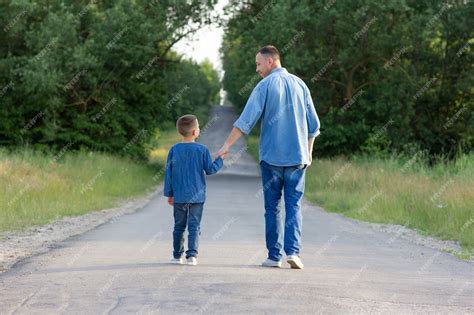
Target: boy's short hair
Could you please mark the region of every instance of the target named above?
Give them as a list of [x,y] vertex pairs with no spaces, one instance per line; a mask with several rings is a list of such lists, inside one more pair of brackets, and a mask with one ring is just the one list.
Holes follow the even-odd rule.
[[181,135],[186,137],[192,135],[192,131],[197,127],[197,117],[194,115],[189,114],[181,117],[177,120],[176,126],[178,131]]

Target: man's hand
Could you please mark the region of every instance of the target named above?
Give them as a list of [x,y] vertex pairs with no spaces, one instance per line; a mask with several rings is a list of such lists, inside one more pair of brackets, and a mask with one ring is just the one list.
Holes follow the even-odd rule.
[[220,150],[219,149],[218,154],[221,158],[225,158],[228,155],[230,148],[227,144],[224,144]]
[[239,129],[235,127],[233,127],[233,128],[221,149],[220,149],[218,153],[223,159],[228,154],[231,147],[238,139],[244,135],[244,133]]
[[173,206],[174,204],[174,197],[168,197],[168,201],[169,205]]

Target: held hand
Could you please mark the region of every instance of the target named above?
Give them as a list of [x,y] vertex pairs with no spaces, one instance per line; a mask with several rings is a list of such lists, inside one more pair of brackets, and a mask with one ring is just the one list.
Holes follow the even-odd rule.
[[225,158],[229,152],[230,148],[228,145],[224,144],[220,150],[219,149],[218,154],[221,158]]
[[168,197],[168,201],[169,205],[173,206],[174,204],[174,197]]

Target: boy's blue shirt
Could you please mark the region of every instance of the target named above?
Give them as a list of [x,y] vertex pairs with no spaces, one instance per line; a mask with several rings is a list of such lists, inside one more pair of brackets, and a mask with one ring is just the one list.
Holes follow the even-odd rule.
[[164,195],[170,197],[174,197],[174,202],[179,203],[204,203],[206,196],[206,189],[205,174],[210,175],[215,173],[221,169],[223,165],[223,161],[220,156],[213,162],[209,151],[207,147],[201,144],[193,142],[179,143],[173,145],[168,154],[164,183]]

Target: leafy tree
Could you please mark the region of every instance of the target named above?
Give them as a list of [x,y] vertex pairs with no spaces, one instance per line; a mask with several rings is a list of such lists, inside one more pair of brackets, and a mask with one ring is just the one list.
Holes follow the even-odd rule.
[[209,64],[199,65],[184,59],[171,50],[177,42],[212,21],[211,16],[214,1],[128,1],[124,0],[108,1],[16,1],[0,2],[0,20],[8,21],[0,35],[0,99],[0,145],[31,145],[37,148],[62,150],[84,147],[124,154],[143,155],[142,148],[152,134],[153,129],[164,125],[184,113],[198,111],[204,113],[215,99],[219,88],[219,82],[215,80]]
[[426,149],[433,157],[439,154],[453,156],[458,149],[469,151],[473,141],[472,89],[473,83],[472,60],[472,20],[474,5],[466,1],[412,1],[398,0],[383,2],[372,0],[357,1],[343,0],[320,2],[310,1],[255,0],[244,2],[232,2],[226,10],[229,16],[223,46],[224,85],[229,94],[229,99],[239,108],[243,107],[250,93],[259,80],[254,71],[255,50],[264,45],[273,43],[282,53],[283,66],[303,79],[311,90],[322,125],[322,132],[316,146],[323,155],[349,154],[362,151],[406,152],[410,148]]

